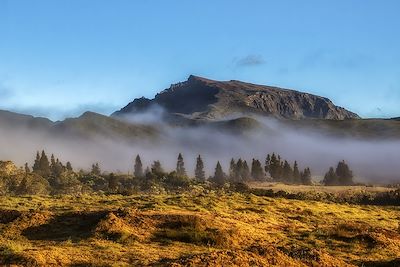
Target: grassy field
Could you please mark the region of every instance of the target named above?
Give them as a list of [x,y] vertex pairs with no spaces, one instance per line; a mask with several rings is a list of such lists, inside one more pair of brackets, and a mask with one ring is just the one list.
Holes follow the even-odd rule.
[[0,197],[0,265],[11,266],[283,266],[400,266],[399,207],[363,206],[261,197],[247,194],[206,191],[200,188],[193,188],[190,192],[173,195],[134,195],[130,196],[112,195],[52,196]]

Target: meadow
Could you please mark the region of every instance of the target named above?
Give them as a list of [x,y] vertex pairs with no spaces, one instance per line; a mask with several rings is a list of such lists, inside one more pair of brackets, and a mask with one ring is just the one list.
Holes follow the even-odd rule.
[[126,196],[114,194],[108,195],[99,193],[72,195],[36,196],[0,196],[0,264],[6,266],[400,266],[400,235],[399,228],[400,208],[395,206],[359,205],[321,201],[289,199],[278,197],[257,196],[253,194],[205,189],[199,186],[194,186],[181,193],[137,194]]

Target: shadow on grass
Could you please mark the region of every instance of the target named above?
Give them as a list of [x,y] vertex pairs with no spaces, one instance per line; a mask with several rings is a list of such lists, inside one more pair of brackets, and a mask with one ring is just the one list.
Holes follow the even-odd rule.
[[106,216],[107,212],[71,212],[59,215],[58,215],[51,219],[48,223],[37,226],[33,226],[26,229],[21,234],[26,237],[30,240],[39,240],[62,241],[70,240],[73,241],[77,241],[88,238],[92,235],[92,232],[100,220]]

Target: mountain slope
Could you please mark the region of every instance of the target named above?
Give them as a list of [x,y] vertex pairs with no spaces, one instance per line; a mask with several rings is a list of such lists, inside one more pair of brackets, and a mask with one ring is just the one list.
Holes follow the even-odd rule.
[[187,117],[198,119],[221,119],[238,114],[264,115],[271,116],[278,118],[295,119],[306,119],[311,118],[339,120],[358,118],[360,116],[345,109],[334,105],[329,99],[322,97],[292,90],[248,83],[237,81],[216,81],[194,76],[190,76],[187,81],[173,85],[169,88],[159,93],[152,100],[144,98],[136,99],[120,110],[114,113],[113,116],[123,116],[147,110],[154,105],[158,105],[164,108],[168,113],[175,114],[181,114]]

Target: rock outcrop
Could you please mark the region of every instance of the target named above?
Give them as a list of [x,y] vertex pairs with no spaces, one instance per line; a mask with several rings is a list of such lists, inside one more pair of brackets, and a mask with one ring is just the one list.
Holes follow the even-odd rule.
[[306,119],[310,118],[319,119],[341,120],[348,119],[358,119],[358,115],[343,108],[335,105],[327,98],[293,90],[261,85],[252,84],[234,80],[228,81],[216,81],[200,77],[190,76],[188,80],[174,85],[158,94],[152,100],[144,98],[136,99],[125,107],[113,114],[115,116],[119,116],[142,111],[151,108],[154,104],[163,107],[168,113],[181,114],[191,118],[211,119],[220,119],[238,114],[251,114],[271,116],[278,118],[293,119]]

